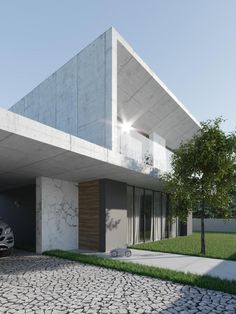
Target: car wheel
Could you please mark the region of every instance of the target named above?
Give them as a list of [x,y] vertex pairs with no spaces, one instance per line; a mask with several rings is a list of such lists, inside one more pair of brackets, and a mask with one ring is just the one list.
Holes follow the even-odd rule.
[[118,252],[116,251],[112,251],[111,253],[111,257],[117,257],[118,256]]
[[130,257],[131,255],[131,251],[126,251],[125,254],[126,257]]
[[11,255],[13,250],[12,248],[10,249],[0,251],[0,257],[6,257]]

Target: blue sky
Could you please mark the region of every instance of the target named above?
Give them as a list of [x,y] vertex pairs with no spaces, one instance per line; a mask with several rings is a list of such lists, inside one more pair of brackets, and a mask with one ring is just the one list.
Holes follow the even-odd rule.
[[223,124],[226,132],[235,130],[236,119],[236,0],[228,0],[114,0],[0,0],[0,107],[8,108],[103,32],[113,25],[131,45],[134,49],[194,115],[200,121],[213,118],[217,116],[223,116],[227,121]]

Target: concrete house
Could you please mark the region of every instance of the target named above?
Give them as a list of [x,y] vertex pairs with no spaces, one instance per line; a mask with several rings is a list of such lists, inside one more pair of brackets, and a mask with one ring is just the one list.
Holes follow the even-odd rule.
[[53,249],[82,249],[105,251],[130,244],[157,240],[191,233],[191,217],[187,225],[182,225],[176,220],[172,225],[167,221],[168,211],[168,196],[164,193],[160,175],[170,169],[170,158],[181,142],[190,139],[199,128],[199,124],[187,110],[117,32],[111,28],[94,41],[8,110],[0,109],[0,214],[14,229],[17,246],[35,247],[37,252]]

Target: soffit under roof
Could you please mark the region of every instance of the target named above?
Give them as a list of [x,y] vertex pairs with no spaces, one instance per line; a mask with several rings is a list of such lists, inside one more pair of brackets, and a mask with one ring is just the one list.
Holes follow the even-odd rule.
[[140,62],[125,46],[118,41],[117,46],[118,64],[117,62],[118,104],[118,115],[122,120],[130,122],[134,128],[149,134],[155,132],[166,139],[166,145],[172,149],[176,149],[182,141],[189,140],[199,128],[199,123],[192,117],[178,100],[173,96],[159,79],[150,73],[150,69],[145,64]]
[[163,184],[157,177],[145,174],[138,170],[132,169],[122,156],[105,148],[86,141],[79,138],[6,110],[0,108],[0,191],[11,188],[35,183],[35,178],[42,176],[50,177],[75,182],[80,182],[106,178],[115,180],[142,187],[151,188],[156,190],[163,189]]

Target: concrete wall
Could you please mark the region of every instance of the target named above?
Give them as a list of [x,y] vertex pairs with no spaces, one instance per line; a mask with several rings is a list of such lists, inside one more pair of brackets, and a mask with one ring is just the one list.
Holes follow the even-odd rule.
[[[223,219],[205,219],[205,229],[206,231],[217,232],[236,232],[236,219],[231,219],[228,221],[227,221]],[[194,218],[193,221],[193,231],[200,231],[201,229],[201,222],[199,218]]]
[[187,223],[183,223],[179,221],[178,228],[178,232],[176,233],[180,236],[186,236],[191,235],[193,231],[193,227],[192,226],[193,224],[192,219],[193,221],[192,214],[193,213],[189,213],[187,220]]
[[69,250],[78,248],[78,188],[76,183],[43,177],[36,178],[36,251],[40,253],[47,250],[56,249],[62,249]]
[[187,223],[187,235],[191,235],[193,231],[193,221],[192,214],[191,212],[188,216]]
[[13,106],[9,109],[14,112],[61,130],[107,148],[111,148],[112,144],[112,64],[114,56],[112,58],[112,28],[102,35],[73,58]]
[[103,195],[102,206],[105,210],[105,251],[120,247],[126,247],[127,245],[127,192],[127,185],[124,183],[111,180],[102,180],[102,193]]
[[35,185],[29,186],[8,190],[0,193],[0,215],[6,223],[10,225],[13,230],[15,239],[15,247],[34,249],[35,247],[35,217],[36,213],[35,204]]

